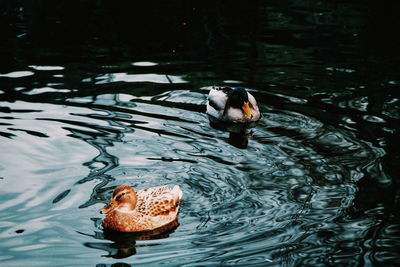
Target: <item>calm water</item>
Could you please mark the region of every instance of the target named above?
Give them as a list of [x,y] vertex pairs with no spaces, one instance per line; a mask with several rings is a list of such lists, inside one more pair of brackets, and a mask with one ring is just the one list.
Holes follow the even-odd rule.
[[[0,81],[0,266],[110,266],[117,263],[135,266],[325,266],[400,265],[399,170],[398,136],[400,127],[399,54],[392,36],[396,26],[396,14],[378,6],[329,1],[271,1],[237,4],[218,2],[200,4],[173,2],[153,7],[138,8],[131,3],[116,7],[103,0],[90,7],[84,0],[75,5],[40,1],[33,4],[4,1],[0,6],[3,10]],[[178,229],[155,238],[109,237],[103,235],[99,211],[108,200],[114,187],[126,182],[139,189],[166,184],[179,184],[184,192]],[[263,116],[244,149],[230,145],[228,133],[211,127],[204,112],[208,90],[213,86],[242,86],[248,88],[258,100]]]

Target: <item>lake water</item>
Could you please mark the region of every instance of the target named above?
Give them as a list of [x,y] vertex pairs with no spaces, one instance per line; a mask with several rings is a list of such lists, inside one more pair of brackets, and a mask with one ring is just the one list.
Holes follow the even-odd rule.
[[[0,266],[7,266],[364,266],[379,265],[392,266],[400,264],[399,171],[398,137],[400,126],[399,55],[395,38],[396,14],[375,4],[322,1],[255,1],[251,3],[201,2],[144,3],[139,7],[128,1],[118,6],[107,1],[64,3],[41,1],[34,3],[4,1],[0,6],[3,10],[0,81]],[[100,210],[109,199],[114,187],[126,182],[138,189],[167,184],[179,184],[184,192],[177,229],[154,238],[110,237],[103,235]],[[243,86],[256,97],[263,116],[258,125],[251,130],[247,145],[240,147],[232,145],[227,132],[210,127],[205,108],[208,91],[214,86]]]

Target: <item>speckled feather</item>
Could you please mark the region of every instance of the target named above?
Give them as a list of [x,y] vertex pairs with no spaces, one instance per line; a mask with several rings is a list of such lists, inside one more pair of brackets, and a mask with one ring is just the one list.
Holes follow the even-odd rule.
[[141,190],[137,192],[138,199],[137,208],[136,206],[137,211],[146,215],[153,216],[164,215],[168,215],[170,211],[174,212],[179,204],[179,197],[172,194],[171,192],[171,188],[164,186],[159,187],[155,187]]
[[[182,196],[182,192],[178,186],[171,187],[164,186],[139,190],[137,193],[136,191],[137,203],[133,210],[127,210],[123,208],[116,208],[107,214],[103,221],[103,226],[105,229],[114,230],[122,232],[137,232],[154,230],[170,223],[177,219],[180,200]],[[132,190],[129,185],[123,185],[116,188],[113,193],[113,199],[120,192],[130,190]]]

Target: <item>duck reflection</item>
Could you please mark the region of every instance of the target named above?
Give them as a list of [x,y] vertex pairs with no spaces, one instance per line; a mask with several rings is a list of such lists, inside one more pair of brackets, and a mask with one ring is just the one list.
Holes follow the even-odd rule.
[[245,149],[247,148],[248,144],[250,138],[252,138],[253,133],[250,129],[256,126],[257,122],[247,123],[220,122],[217,122],[210,120],[210,126],[213,128],[220,130],[229,132],[229,136],[228,143],[238,148]]
[[169,224],[151,231],[141,232],[131,232],[131,233],[106,230],[102,232],[95,232],[93,235],[81,233],[81,234],[89,236],[99,240],[109,240],[113,243],[95,242],[88,242],[84,243],[85,246],[91,248],[98,249],[106,251],[109,255],[103,255],[103,257],[110,257],[118,259],[126,258],[136,254],[136,248],[140,247],[151,246],[155,246],[159,245],[155,243],[156,244],[137,245],[136,242],[138,240],[154,240],[166,238],[175,231],[175,229],[179,226],[179,222],[176,220]]
[[248,144],[248,140],[251,138],[252,134],[252,133],[245,134],[245,135],[233,133],[230,133],[229,136],[228,143],[238,148],[244,149],[247,148]]

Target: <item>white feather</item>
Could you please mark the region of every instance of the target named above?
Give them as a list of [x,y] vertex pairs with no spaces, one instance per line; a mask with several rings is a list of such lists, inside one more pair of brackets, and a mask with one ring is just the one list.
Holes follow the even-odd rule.
[[175,185],[172,190],[171,193],[172,191],[174,195],[177,194],[180,200],[182,198],[183,194],[183,193],[179,186],[177,185]]
[[223,90],[211,89],[208,96],[208,103],[213,102],[215,107],[219,110],[224,110],[225,107],[228,99],[228,97],[227,95]]
[[124,205],[122,205],[118,207],[114,210],[117,210],[118,212],[127,213],[131,213],[131,214],[135,213],[135,211],[130,209],[130,208]]
[[[206,113],[209,115],[218,119],[221,119],[223,115],[224,111],[228,98],[226,94],[226,93],[221,90],[211,89],[209,93],[208,98]],[[212,104],[209,103],[211,102]]]
[[207,114],[217,119],[222,121],[243,122],[257,121],[260,117],[260,113],[255,98],[251,94],[247,92],[249,101],[252,107],[253,111],[253,117],[250,118],[246,117],[241,109],[230,107],[231,106],[226,107],[228,99],[227,94],[223,90],[211,89],[209,93],[206,111]]

